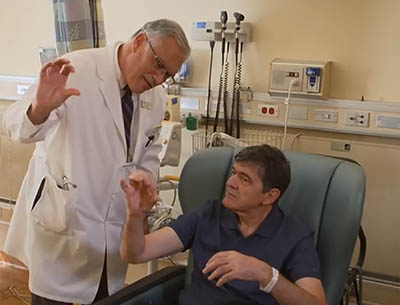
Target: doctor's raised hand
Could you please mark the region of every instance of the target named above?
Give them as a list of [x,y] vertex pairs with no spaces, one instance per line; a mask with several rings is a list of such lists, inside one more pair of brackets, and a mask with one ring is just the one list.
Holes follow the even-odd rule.
[[38,87],[36,93],[36,97],[28,110],[27,114],[32,123],[36,125],[44,122],[47,118],[52,110],[56,109],[66,101],[69,97],[74,95],[76,96],[80,95],[80,91],[78,89],[65,87],[69,74],[75,72],[74,68],[70,63],[70,61],[64,58],[60,58],[48,63],[41,69]]

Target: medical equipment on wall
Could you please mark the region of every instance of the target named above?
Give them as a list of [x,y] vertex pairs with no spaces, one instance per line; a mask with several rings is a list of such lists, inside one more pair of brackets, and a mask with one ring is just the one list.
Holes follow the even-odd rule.
[[225,61],[224,65],[223,78],[222,96],[223,100],[224,114],[224,129],[227,134],[229,128],[228,123],[229,125],[228,108],[228,92],[227,85],[228,87],[229,67],[229,50],[230,44],[228,41],[227,45],[227,49]]
[[159,154],[159,158],[161,162],[161,166],[169,165],[172,166],[178,166],[179,164],[181,148],[181,136],[182,126],[180,122],[164,121],[163,120],[160,135],[160,139],[162,148]]
[[175,82],[179,83],[183,83],[187,82],[190,70],[189,65],[189,59],[186,59],[174,77]]
[[213,131],[216,132],[218,124],[219,119],[219,115],[221,104],[221,99],[223,99],[224,107],[224,115],[225,132],[227,132],[227,119],[226,112],[227,114],[226,101],[225,96],[226,96],[225,92],[227,92],[227,82],[229,66],[228,60],[229,48],[229,42],[227,48],[227,55],[225,59],[225,42],[226,44],[225,34],[227,18],[227,12],[222,10],[220,18],[222,27],[221,30],[221,53],[222,57],[220,74],[219,79],[218,95],[217,102]]
[[286,96],[287,94],[292,80],[298,80],[292,88],[292,95],[295,97],[309,97],[326,98],[328,95],[330,71],[331,62],[327,61],[312,61],[296,60],[274,59],[271,63],[271,70],[270,77],[269,92],[271,95]]
[[187,82],[189,78],[190,68],[189,66],[190,58],[187,58],[182,64],[179,69],[177,73],[171,77],[167,78],[162,84],[163,87],[166,88],[167,94],[172,94],[179,95],[181,86]]
[[241,82],[242,64],[243,42],[240,43],[240,56],[239,53],[239,38],[240,24],[244,19],[244,15],[235,11],[234,16],[236,20],[235,27],[235,72],[234,76],[233,89],[232,100],[230,121],[228,134],[232,136],[233,134],[233,130],[234,116],[236,119],[236,138],[240,138],[240,94]]
[[[191,39],[198,41],[222,41],[222,22],[197,21],[193,22],[191,32]],[[251,27],[250,23],[243,22],[241,25],[239,33],[239,39],[245,43],[250,42],[251,40]],[[228,42],[235,43],[235,30],[236,26],[235,22],[227,22],[225,31],[224,29],[225,40]]]
[[205,131],[206,129],[206,134],[208,133],[209,117],[210,113],[210,109],[211,91],[211,85],[212,73],[213,53],[215,42],[214,40],[213,40],[209,42],[210,46],[210,58],[209,71],[208,82],[207,99],[207,103],[206,108],[207,106],[206,113],[206,124]]
[[181,118],[180,107],[180,97],[177,95],[167,95],[166,104],[166,110],[164,116],[164,121],[180,122]]
[[[240,97],[242,64],[243,44],[250,41],[251,29],[249,23],[243,23],[244,17],[241,13],[234,12],[235,22],[227,22],[228,16],[227,11],[221,11],[220,22],[214,22],[198,21],[193,23],[191,39],[205,41],[210,41],[211,53],[210,59],[209,80],[206,115],[206,132],[208,132],[209,121],[211,105],[211,89],[212,62],[213,50],[215,41],[221,41],[221,67],[218,84],[218,91],[215,110],[215,117],[213,127],[213,132],[217,132],[220,116],[221,107],[223,107],[224,115],[224,132],[233,136],[234,125],[237,132],[237,137],[240,137]],[[235,43],[235,66],[233,80],[233,92],[231,102],[228,97],[229,59],[229,50],[232,48]],[[233,123],[236,119],[236,124]]]

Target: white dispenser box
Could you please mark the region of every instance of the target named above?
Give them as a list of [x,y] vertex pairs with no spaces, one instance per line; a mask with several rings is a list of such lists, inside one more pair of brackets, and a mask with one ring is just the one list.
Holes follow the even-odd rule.
[[[283,96],[287,96],[291,82],[292,84],[291,95],[295,97],[304,97],[302,98],[313,97],[324,99],[328,97],[330,71],[331,61],[308,61],[300,60],[282,59],[276,58],[271,63],[269,93],[272,95]],[[296,83],[291,81],[296,80]]]

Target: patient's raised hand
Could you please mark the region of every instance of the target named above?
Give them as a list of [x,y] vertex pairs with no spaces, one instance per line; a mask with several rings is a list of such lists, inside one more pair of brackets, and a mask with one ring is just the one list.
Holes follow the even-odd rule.
[[148,212],[159,199],[156,187],[156,182],[152,175],[146,172],[142,171],[134,171],[129,177],[129,183],[122,179],[120,184],[125,193],[127,206],[127,217],[144,216]]

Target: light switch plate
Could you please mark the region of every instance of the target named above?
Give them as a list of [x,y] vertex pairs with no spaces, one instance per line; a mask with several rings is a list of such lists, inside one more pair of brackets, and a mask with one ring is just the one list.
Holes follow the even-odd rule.
[[289,109],[288,115],[289,119],[302,120],[307,120],[308,118],[308,111],[307,107],[299,106],[290,106]]
[[400,129],[400,117],[389,116],[383,115],[377,115],[376,120],[376,126],[379,127],[387,128]]
[[338,112],[336,111],[321,109],[315,109],[314,112],[314,117],[315,121],[319,121],[337,123],[338,121]]

